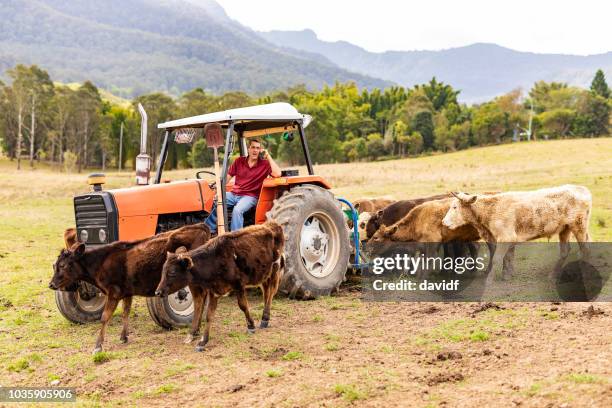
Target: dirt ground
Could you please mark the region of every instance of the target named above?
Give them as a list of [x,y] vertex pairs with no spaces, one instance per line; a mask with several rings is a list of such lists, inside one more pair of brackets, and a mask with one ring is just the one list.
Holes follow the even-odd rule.
[[[129,344],[119,343],[120,319],[116,315],[104,346],[109,361],[95,363],[90,355],[98,325],[68,326],[78,340],[70,350],[50,354],[32,365],[39,374],[51,369],[62,386],[76,387],[80,405],[163,406],[186,404],[205,407],[228,406],[250,407],[363,406],[439,406],[612,407],[612,304],[499,303],[363,303],[358,292],[345,288],[338,296],[303,302],[280,298],[274,303],[271,328],[247,335],[243,316],[232,297],[223,299],[213,330],[213,336],[206,352],[196,353],[193,345],[183,344],[186,330],[162,331],[148,317],[143,301],[138,302],[135,308]],[[2,381],[3,385],[46,385],[49,379],[20,372],[10,372]],[[261,313],[261,300],[252,296],[253,310]],[[25,333],[15,333],[16,341]]]

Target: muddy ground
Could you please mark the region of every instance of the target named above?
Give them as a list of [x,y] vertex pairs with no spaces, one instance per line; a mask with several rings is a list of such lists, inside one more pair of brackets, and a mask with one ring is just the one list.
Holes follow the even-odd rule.
[[[97,324],[88,326],[62,325],[56,329],[63,332],[70,328],[73,346],[69,349],[58,343],[58,352],[39,350],[29,369],[9,371],[2,385],[47,385],[52,379],[59,379],[61,386],[77,387],[80,405],[163,406],[188,404],[192,406],[289,407],[324,406],[440,406],[612,407],[612,304],[489,303],[370,303],[361,301],[359,292],[346,288],[338,296],[303,302],[280,298],[274,303],[271,328],[247,336],[243,316],[232,297],[223,299],[213,329],[213,337],[204,353],[196,353],[193,345],[183,344],[186,330],[162,331],[151,322],[141,298],[136,304],[129,344],[119,343],[120,318],[116,316],[107,336],[105,347],[107,361],[95,362],[91,355]],[[252,297],[253,310],[261,314],[261,298]],[[20,341],[26,333],[14,333],[16,342]]]

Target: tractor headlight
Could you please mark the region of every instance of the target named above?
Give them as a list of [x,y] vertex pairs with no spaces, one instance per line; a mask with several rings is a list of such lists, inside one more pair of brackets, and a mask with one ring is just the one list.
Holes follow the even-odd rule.
[[104,229],[100,229],[98,233],[99,241],[102,242],[106,242],[107,235],[105,230]]
[[88,231],[86,230],[82,230],[80,233],[80,241],[84,243],[86,243],[88,239]]

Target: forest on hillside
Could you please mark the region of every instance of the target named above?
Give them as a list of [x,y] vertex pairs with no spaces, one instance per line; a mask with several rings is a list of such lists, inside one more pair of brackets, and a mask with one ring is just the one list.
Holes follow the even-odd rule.
[[[10,83],[0,83],[0,144],[3,154],[14,160],[17,167],[32,166],[41,161],[48,162],[58,169],[72,171],[87,168],[131,168],[139,151],[140,119],[135,106],[141,102],[149,115],[147,151],[155,161],[163,136],[156,125],[168,120],[238,107],[282,101],[292,103],[300,112],[312,115],[314,120],[306,131],[313,162],[318,163],[368,161],[411,156],[437,151],[444,152],[513,141],[577,137],[596,137],[610,134],[611,93],[603,72],[596,71],[589,89],[572,87],[560,82],[536,82],[526,94],[519,89],[477,105],[468,105],[457,102],[460,90],[433,78],[429,82],[409,88],[395,86],[383,89],[360,89],[353,82],[339,83],[315,91],[299,86],[261,95],[233,92],[216,95],[197,88],[175,98],[163,93],[144,94],[126,103],[117,98],[103,98],[99,89],[91,82],[70,86],[54,83],[48,72],[37,66],[18,65],[7,71]],[[211,166],[213,156],[202,138],[189,145],[172,145],[166,165],[167,169]],[[274,157],[287,164],[301,164],[303,159],[299,143],[282,142],[281,135],[268,135],[263,141]],[[119,158],[121,128],[123,130],[121,164]]]

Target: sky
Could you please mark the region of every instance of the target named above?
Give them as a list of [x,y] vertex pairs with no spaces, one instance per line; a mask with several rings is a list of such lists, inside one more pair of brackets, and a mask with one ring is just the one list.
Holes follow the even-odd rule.
[[217,0],[230,17],[257,31],[313,29],[320,39],[327,41],[344,40],[362,47],[369,51],[380,52],[390,50],[437,50],[463,46],[478,42],[493,43],[520,51],[587,55],[612,51],[612,0],[419,0],[413,1],[385,0]]

